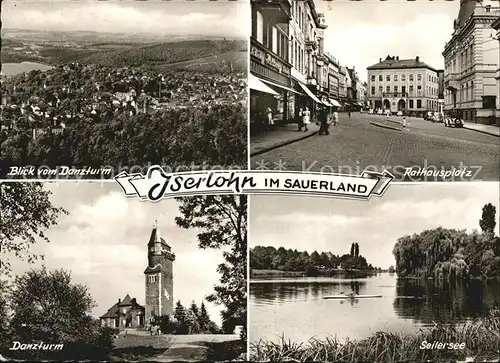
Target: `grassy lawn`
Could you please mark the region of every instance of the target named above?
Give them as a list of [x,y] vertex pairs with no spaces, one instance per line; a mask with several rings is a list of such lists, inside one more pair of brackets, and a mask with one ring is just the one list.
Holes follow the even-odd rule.
[[237,335],[161,335],[157,336],[141,335],[130,335],[121,335],[116,338],[113,351],[110,358],[113,360],[146,360],[150,359],[161,362],[178,361],[233,360],[243,356],[241,355],[246,353],[246,342],[240,341]]
[[[288,341],[283,337],[280,342],[261,341],[251,344],[250,353],[250,361],[282,362],[286,361],[303,362],[311,361],[320,362],[421,362],[425,361],[440,362],[455,362],[473,358],[475,362],[498,362],[500,351],[500,317],[495,316],[479,319],[459,327],[445,324],[438,324],[434,327],[429,329],[421,329],[418,333],[410,335],[384,332],[377,332],[367,339],[359,340],[341,340],[333,337],[322,340],[312,338],[307,342],[297,343]],[[465,343],[464,349],[421,349],[424,341],[428,343],[438,342],[447,343]]]

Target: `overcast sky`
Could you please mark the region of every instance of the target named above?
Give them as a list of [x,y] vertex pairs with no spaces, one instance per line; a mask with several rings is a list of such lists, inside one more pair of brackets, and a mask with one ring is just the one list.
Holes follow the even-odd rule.
[[368,201],[332,199],[314,197],[270,196],[252,196],[250,207],[250,246],[269,246],[289,248],[301,251],[306,250],[310,253],[316,250],[320,253],[329,251],[338,255],[349,253],[351,243],[358,242],[361,254],[374,266],[385,268],[395,264],[392,252],[393,247],[399,237],[438,227],[473,230],[478,229],[483,205],[490,202],[497,208],[497,224],[496,228],[498,234],[499,191],[497,182],[482,182],[478,183],[439,183],[391,185],[382,197],[373,197]]
[[[244,1],[161,1],[124,1],[112,0],[108,1],[80,0],[72,2],[64,0],[35,1],[25,0],[3,0],[2,5],[2,19],[4,28],[28,29],[34,30],[69,31],[78,30],[103,32],[132,33],[173,34],[180,35],[199,34],[217,36],[248,37],[249,25],[249,4]],[[213,26],[217,24],[222,26]]]
[[[324,13],[328,27],[325,31],[325,51],[331,52],[343,65],[356,68],[362,81],[367,81],[367,67],[379,62],[379,58],[385,59],[386,55],[397,56],[401,59],[409,59],[419,56],[422,61],[437,69],[444,69],[444,60],[441,54],[444,49],[445,43],[450,40],[453,29],[453,20],[458,16],[460,1],[398,0],[381,1],[377,0],[350,1],[344,0],[323,1],[315,0],[318,12]],[[484,5],[491,4],[498,6],[498,1],[483,0]]]
[[[57,226],[51,228],[47,235],[51,243],[38,242],[35,246],[34,252],[46,255],[44,263],[49,269],[63,269],[71,271],[73,281],[87,285],[92,296],[98,305],[93,312],[96,317],[103,315],[119,299],[128,294],[142,305],[145,300],[145,276],[143,272],[147,266],[147,245],[155,219],[158,219],[158,226],[162,236],[172,248],[176,256],[174,264],[174,301],[181,300],[186,307],[194,299],[199,305],[202,299],[213,291],[213,285],[218,283],[219,275],[216,271],[217,266],[222,260],[222,252],[210,249],[202,250],[197,247],[196,230],[187,230],[178,228],[173,221],[179,214],[175,200],[167,200],[157,203],[140,202],[137,198],[126,198],[117,183],[87,183],[68,183],[48,184],[48,188],[55,193],[50,197],[55,207],[64,207],[70,214],[61,217]],[[206,302],[211,318],[220,325],[220,308]],[[20,274],[33,266],[13,260],[13,272]]]

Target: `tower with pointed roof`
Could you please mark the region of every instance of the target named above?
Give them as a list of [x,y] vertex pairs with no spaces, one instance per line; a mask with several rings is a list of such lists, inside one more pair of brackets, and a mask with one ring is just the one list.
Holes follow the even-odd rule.
[[174,310],[173,297],[173,263],[176,257],[172,252],[171,248],[161,236],[158,227],[155,222],[148,244],[148,265],[144,272],[145,276],[145,318],[146,322],[150,322],[154,316],[172,315]]

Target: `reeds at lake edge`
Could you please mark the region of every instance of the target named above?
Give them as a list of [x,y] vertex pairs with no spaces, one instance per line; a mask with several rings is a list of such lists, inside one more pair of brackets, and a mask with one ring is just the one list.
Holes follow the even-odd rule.
[[[311,338],[308,342],[298,343],[287,340],[282,335],[278,343],[263,340],[251,344],[250,351],[250,361],[280,362],[305,362],[309,361],[320,362],[422,362],[426,361],[439,362],[454,362],[468,358],[472,358],[476,361],[499,361],[500,355],[500,316],[491,316],[478,319],[460,326],[455,326],[451,324],[436,324],[431,328],[423,328],[415,334],[407,334],[380,332],[374,333],[371,337],[361,340],[341,340],[335,337],[330,337],[323,339]],[[465,349],[420,349],[423,341],[430,343],[434,342],[451,343],[465,343]]]

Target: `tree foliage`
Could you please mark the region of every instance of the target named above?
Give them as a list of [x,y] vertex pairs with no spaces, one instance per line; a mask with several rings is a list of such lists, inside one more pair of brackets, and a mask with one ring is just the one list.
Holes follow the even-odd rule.
[[[52,168],[62,165],[99,168],[105,166],[110,166],[117,171],[130,166],[144,167],[150,165],[160,165],[173,170],[180,168],[188,169],[193,165],[201,166],[212,165],[245,167],[247,162],[246,126],[246,109],[241,105],[219,105],[184,109],[166,109],[150,114],[139,113],[131,116],[127,113],[111,113],[109,120],[98,121],[87,117],[80,119],[75,118],[62,134],[45,133],[35,139],[31,138],[31,129],[25,132],[11,134],[1,131],[0,136],[2,158],[0,162],[0,169],[6,172],[10,166],[25,165],[45,165]],[[106,113],[98,117],[107,118]]]
[[480,220],[479,221],[479,225],[482,231],[486,233],[486,232],[493,233],[496,225],[496,208],[491,203],[487,203],[489,204],[484,205],[482,211],[482,216]]
[[12,311],[12,317],[9,322],[12,334],[9,343],[13,341],[26,342],[40,342],[65,345],[62,350],[49,351],[43,350],[33,351],[20,351],[16,353],[20,358],[29,359],[47,358],[54,359],[103,359],[111,352],[114,330],[107,328],[101,328],[98,321],[91,316],[91,310],[95,304],[86,286],[72,283],[70,274],[63,270],[49,271],[43,268],[38,270],[32,270],[16,278],[12,290],[8,296],[9,306]]
[[10,270],[10,265],[9,258],[13,253],[16,258],[25,259],[32,264],[37,258],[44,256],[39,256],[31,252],[31,247],[38,239],[49,242],[46,232],[50,227],[57,224],[58,218],[61,214],[68,214],[65,210],[61,208],[54,207],[50,199],[51,192],[43,188],[42,183],[4,182],[0,184],[0,213],[2,221],[0,225],[0,245],[1,243],[0,255],[1,273],[8,273]]
[[250,266],[252,269],[273,270],[304,272],[308,275],[315,276],[322,270],[340,269],[347,270],[359,270],[372,268],[363,256],[359,254],[359,245],[356,243],[351,243],[350,254],[336,255],[330,252],[322,252],[314,251],[309,255],[307,251],[300,252],[296,250],[289,249],[287,250],[283,247],[276,248],[270,247],[256,246],[250,250]]
[[220,195],[218,196],[202,196],[177,198],[179,205],[180,217],[176,217],[176,223],[183,228],[195,228],[199,230],[198,236],[199,248],[207,248],[222,249],[225,262],[219,265],[217,270],[220,274],[220,284],[214,287],[215,292],[207,296],[207,300],[226,307],[222,312],[223,328],[225,332],[232,332],[237,324],[246,327],[247,305],[247,271],[246,267],[247,257],[247,196],[243,195],[234,196]]
[[483,233],[474,232],[469,234],[464,230],[445,229],[441,227],[416,234],[399,238],[393,250],[396,261],[396,271],[400,277],[430,277],[438,279],[463,279],[471,277],[492,278],[500,278],[500,238],[493,234],[496,223],[495,216],[496,208],[489,202],[482,208],[482,218],[478,221]]
[[220,329],[215,322],[211,320],[203,301],[202,302],[200,307],[193,301],[187,310],[180,301],[177,301],[173,318],[167,315],[155,318],[153,325],[157,325],[163,333],[172,334],[215,334],[220,333]]
[[482,233],[474,232],[469,234],[465,231],[440,228],[423,231],[422,233],[399,238],[393,250],[396,261],[396,271],[399,277],[429,277],[448,280],[463,279],[471,277],[494,278],[500,277],[500,238],[489,233]]

